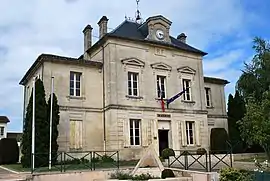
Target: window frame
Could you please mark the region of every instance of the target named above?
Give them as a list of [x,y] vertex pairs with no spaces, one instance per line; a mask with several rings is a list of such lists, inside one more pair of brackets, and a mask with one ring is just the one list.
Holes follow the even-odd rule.
[[[195,137],[196,139],[195,135],[196,137],[195,132],[195,121],[186,121],[185,124],[186,128],[185,132],[186,130],[186,142],[187,146],[194,146],[195,144]],[[192,131],[192,137],[190,135],[190,131]],[[191,129],[190,127],[191,124]],[[191,140],[192,139],[192,142]]]
[[1,137],[5,135],[5,128],[6,127],[2,126],[0,128],[0,135]]
[[[81,97],[82,95],[82,90],[81,92],[82,86],[81,80],[82,73],[80,72],[70,71],[69,86],[70,84],[69,89],[70,89],[69,91],[69,95],[73,97]],[[77,82],[79,82],[79,87],[76,86]],[[79,94],[77,96],[77,90],[79,90]],[[73,89],[73,94],[71,94],[71,90]],[[79,77],[79,80],[77,80],[77,77]],[[73,82],[73,86],[72,88],[72,83],[70,82]],[[73,79],[70,78],[74,77],[73,78]]]
[[[139,74],[138,72],[128,71],[128,75],[127,88],[128,96],[139,97]],[[135,83],[134,77],[136,77],[136,82],[137,80],[136,84],[137,88],[134,88],[134,81]],[[136,96],[134,90],[137,89],[137,94]],[[129,82],[131,82],[131,87],[129,86]],[[131,89],[131,93],[130,91]]]
[[[189,91],[185,91],[183,95],[183,100],[186,101],[192,101],[192,96],[191,83],[191,79],[188,79],[184,78],[183,80],[182,78],[182,82],[183,90],[185,90],[188,86],[187,85],[187,81],[189,84],[189,88],[187,90]],[[189,99],[187,99],[187,98],[189,94]]]
[[[157,95],[158,99],[161,99],[163,96],[163,99],[166,99],[167,97],[166,95],[167,91],[166,87],[167,83],[166,82],[167,76],[161,75],[157,75],[156,78],[156,87]],[[161,90],[162,96],[162,97],[159,95],[158,86],[158,84]],[[164,81],[163,84],[163,88],[165,89],[162,89],[162,77]]]
[[[129,142],[130,146],[141,146],[142,143],[141,138],[141,119],[129,119]],[[136,131],[137,128],[139,130],[138,133],[140,135],[136,136],[136,134],[135,129]],[[136,144],[136,137],[138,137],[139,144]],[[138,126],[140,127],[136,128],[136,122],[138,122]]]
[[[206,101],[206,107],[212,107],[212,101],[211,88],[209,87],[205,87],[205,91]],[[209,99],[210,100],[207,99],[208,97]],[[209,106],[208,104],[209,101]]]

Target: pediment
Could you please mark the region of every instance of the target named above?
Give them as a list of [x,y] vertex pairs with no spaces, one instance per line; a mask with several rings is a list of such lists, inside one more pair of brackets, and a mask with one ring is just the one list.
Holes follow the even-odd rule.
[[151,67],[155,69],[158,69],[170,71],[172,70],[172,67],[164,63],[160,62],[158,63],[151,64]]
[[194,74],[197,72],[195,70],[187,66],[183,66],[185,67],[181,67],[176,70],[179,72],[189,74]]
[[137,66],[144,67],[145,63],[137,58],[131,57],[132,58],[127,58],[120,61],[123,63],[123,64]]

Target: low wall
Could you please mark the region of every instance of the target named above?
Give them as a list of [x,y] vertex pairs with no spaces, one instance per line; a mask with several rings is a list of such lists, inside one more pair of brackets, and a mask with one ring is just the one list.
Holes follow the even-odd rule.
[[219,174],[216,172],[202,172],[186,170],[178,169],[171,168],[175,174],[176,175],[182,175],[184,177],[191,177],[192,179],[192,181],[219,181]]
[[[76,172],[54,173],[50,173],[34,174],[26,180],[31,181],[84,181],[103,181],[110,180],[110,176],[111,174],[116,172],[118,170],[106,170],[102,171],[96,171]],[[169,181],[218,181],[218,177],[219,175],[215,172],[202,172],[185,170],[177,169],[172,169],[175,174],[179,178],[173,178]],[[160,171],[156,168],[139,168],[137,174],[146,173],[150,173],[156,176],[160,176]],[[130,172],[133,170],[131,169],[124,169],[119,171],[123,172]],[[154,179],[151,181],[158,181],[158,179]]]

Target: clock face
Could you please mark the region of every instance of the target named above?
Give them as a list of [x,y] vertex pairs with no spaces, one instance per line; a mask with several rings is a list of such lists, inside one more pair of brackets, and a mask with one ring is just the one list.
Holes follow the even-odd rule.
[[159,40],[163,40],[165,36],[163,31],[161,30],[156,30],[156,36]]

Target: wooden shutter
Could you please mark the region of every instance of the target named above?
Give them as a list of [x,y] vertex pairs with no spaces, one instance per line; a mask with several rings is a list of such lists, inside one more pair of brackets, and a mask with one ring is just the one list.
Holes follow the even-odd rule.
[[148,125],[149,127],[148,122],[148,120],[142,120],[141,123],[141,130],[140,134],[141,132],[140,136],[142,141],[142,146],[148,146],[148,127],[149,129]]
[[70,121],[70,148],[75,148],[75,121]]
[[124,147],[126,147],[130,146],[129,133],[130,132],[129,127],[129,120],[127,119],[125,120],[123,120],[123,133]]
[[78,120],[71,120],[70,123],[70,148],[75,149],[79,149],[83,147],[83,136],[82,121]]
[[196,140],[196,144],[197,146],[201,146],[200,139],[200,128],[201,130],[200,125],[200,121],[196,121],[195,124],[195,128]]
[[76,135],[77,133],[76,137],[77,143],[77,147],[78,149],[83,148],[83,126],[82,121],[76,121]]
[[187,146],[186,135],[186,126],[185,121],[181,121],[180,123],[181,131],[182,145],[183,146]]

